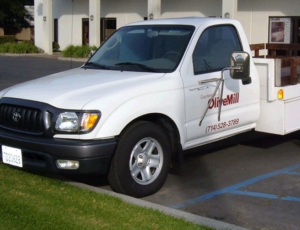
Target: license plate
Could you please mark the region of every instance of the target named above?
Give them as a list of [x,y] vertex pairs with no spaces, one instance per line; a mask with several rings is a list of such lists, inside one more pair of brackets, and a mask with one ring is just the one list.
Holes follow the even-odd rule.
[[23,167],[22,154],[22,153],[21,149],[14,148],[6,146],[2,146],[2,157],[3,163],[8,164],[19,167]]

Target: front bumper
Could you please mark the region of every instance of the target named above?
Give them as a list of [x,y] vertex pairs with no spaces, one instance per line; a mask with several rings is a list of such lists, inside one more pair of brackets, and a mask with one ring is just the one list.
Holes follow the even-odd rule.
[[[20,134],[8,131],[9,130],[0,129],[0,145],[3,145],[16,148],[21,149],[23,162],[23,169],[32,170],[36,170],[44,172],[63,175],[78,174],[87,174],[102,175],[108,173],[109,166],[117,144],[116,139],[104,140],[76,140],[58,139],[43,137]],[[75,170],[58,169],[55,161],[59,159],[64,160],[74,160],[79,161],[79,168]],[[0,148],[0,160],[2,163],[2,148]]]

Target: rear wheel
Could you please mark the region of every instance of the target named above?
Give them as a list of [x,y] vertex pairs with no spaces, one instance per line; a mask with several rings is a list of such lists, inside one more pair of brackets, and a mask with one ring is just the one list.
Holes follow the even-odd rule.
[[142,197],[150,195],[158,191],[163,185],[167,177],[171,158],[169,141],[163,130],[157,124],[142,121],[135,123],[127,128],[121,136],[114,156],[110,167],[108,179],[113,190],[125,194],[136,197]]

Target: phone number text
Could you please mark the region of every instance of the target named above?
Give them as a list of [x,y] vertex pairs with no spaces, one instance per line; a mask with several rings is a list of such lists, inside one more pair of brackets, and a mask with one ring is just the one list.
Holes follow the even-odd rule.
[[205,132],[206,133],[212,132],[215,131],[229,127],[234,126],[239,124],[239,118],[235,118],[237,119],[230,120],[227,122],[222,122],[217,124],[211,125],[206,127]]

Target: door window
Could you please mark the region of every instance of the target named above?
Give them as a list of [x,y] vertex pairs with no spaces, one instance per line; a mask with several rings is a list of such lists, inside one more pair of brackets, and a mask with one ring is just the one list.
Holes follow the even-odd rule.
[[198,74],[210,72],[219,71],[226,67],[230,67],[230,55],[235,51],[242,51],[242,47],[237,33],[234,27],[229,25],[225,25],[223,26],[217,26],[211,27],[205,30],[198,41],[195,49],[193,55],[193,59],[194,73]]

